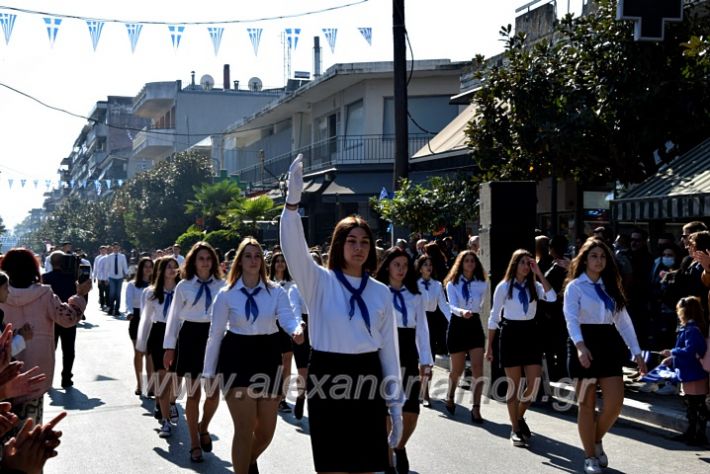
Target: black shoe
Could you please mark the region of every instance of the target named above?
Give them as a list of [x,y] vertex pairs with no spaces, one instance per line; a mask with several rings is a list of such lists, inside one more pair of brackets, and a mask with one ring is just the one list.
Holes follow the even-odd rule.
[[154,418],[159,421],[162,420],[162,415],[160,407],[156,399],[154,410],[153,413]]
[[303,416],[304,407],[305,403],[305,397],[297,397],[294,412],[295,417],[297,420],[301,420]]
[[[194,448],[190,449],[189,454],[190,452],[190,461],[193,463],[202,463],[204,460],[202,450],[199,446]],[[196,455],[192,454],[196,451],[199,451],[199,454]]]
[[249,466],[249,469],[248,474],[259,474],[259,471],[257,461]]
[[453,416],[455,414],[456,406],[453,400],[448,399],[446,400],[445,401],[445,406],[446,410],[449,414]]
[[531,437],[531,432],[524,418],[520,418],[518,421],[519,425],[519,431],[526,442],[527,443]]
[[398,449],[394,448],[395,460],[395,466],[397,474],[409,474],[409,463],[406,452],[406,448]]
[[285,400],[281,400],[279,403],[278,407],[278,411],[282,413],[291,413],[291,407],[287,404]]
[[432,406],[430,399],[426,398],[427,399],[423,399],[421,403],[423,407],[427,408],[431,408]]
[[477,424],[483,424],[484,420],[480,414],[480,406],[476,405],[470,411],[472,423]]

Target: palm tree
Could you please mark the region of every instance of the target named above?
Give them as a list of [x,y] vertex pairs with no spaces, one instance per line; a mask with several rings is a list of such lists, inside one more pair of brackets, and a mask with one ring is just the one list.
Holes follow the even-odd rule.
[[208,231],[215,230],[220,228],[220,223],[219,216],[227,211],[227,209],[234,207],[238,207],[243,199],[240,188],[234,181],[228,180],[224,180],[211,184],[204,184],[198,187],[194,187],[195,194],[194,199],[188,201],[186,205],[186,212],[203,221],[203,229]]
[[258,231],[257,221],[270,220],[280,213],[281,206],[276,206],[271,198],[265,195],[262,195],[251,199],[246,199],[239,202],[231,203],[226,212],[220,216],[220,220],[228,227],[234,230],[238,230],[240,226],[245,225],[252,235],[256,235]]

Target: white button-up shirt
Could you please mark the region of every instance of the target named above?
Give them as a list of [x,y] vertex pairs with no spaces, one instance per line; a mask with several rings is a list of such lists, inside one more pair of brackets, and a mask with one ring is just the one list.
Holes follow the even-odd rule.
[[463,278],[459,277],[455,282],[448,282],[446,289],[447,295],[449,300],[449,304],[452,316],[463,317],[463,314],[469,311],[473,313],[481,313],[483,309],[484,298],[488,287],[487,281],[483,281],[475,280],[469,283],[469,296],[467,300],[463,294]]
[[153,322],[166,322],[166,318],[167,314],[164,315],[164,305],[167,294],[173,291],[164,291],[164,299],[162,303],[156,298],[154,298],[154,292],[152,287],[148,287],[143,291],[141,299],[141,316],[138,330],[138,334],[136,344],[136,349],[141,352],[147,352],[147,343]]
[[[537,301],[532,299],[526,282],[523,283],[529,301],[527,312],[519,300],[519,296],[520,290],[514,286],[512,290],[512,298],[508,297],[509,286],[514,285],[512,281],[504,280],[497,285],[494,291],[491,313],[488,322],[488,329],[493,330],[498,329],[502,316],[509,320],[515,320],[522,321],[531,320],[535,317],[537,306]],[[535,286],[538,299],[550,302],[556,301],[557,295],[554,289],[545,292],[543,285],[536,281]]]
[[446,299],[444,292],[443,285],[438,281],[433,279],[429,279],[428,282],[429,289],[427,289],[423,278],[418,279],[418,286],[424,301],[424,307],[426,312],[435,312],[438,306],[449,322],[451,318],[451,311],[450,306]]
[[420,365],[433,365],[433,357],[431,351],[428,326],[422,295],[409,292],[406,287],[402,287],[401,292],[405,305],[407,313],[407,325],[404,324],[403,313],[397,310],[394,306],[394,294],[392,294],[393,302],[393,310],[397,323],[398,328],[415,328],[416,342]]
[[126,285],[125,300],[125,310],[126,314],[132,314],[134,309],[141,309],[141,304],[142,294],[146,287],[137,288],[134,279]]
[[[567,285],[564,294],[563,309],[570,337],[575,344],[583,341],[580,324],[614,324],[626,344],[634,355],[640,354],[641,352],[633,325],[630,317],[625,307],[620,311],[609,311],[595,290],[594,283],[585,272]],[[601,278],[597,282],[605,289],[603,282]]]
[[[163,346],[166,349],[174,349],[176,346],[178,335],[183,322],[188,321],[207,323],[211,322],[211,312],[212,304],[208,310],[205,310],[206,298],[206,291],[204,291],[199,300],[195,303],[195,299],[201,287],[201,282],[196,276],[189,280],[181,280],[176,287],[172,303],[167,318],[167,323],[165,336]],[[224,285],[224,281],[211,276],[212,281],[208,286],[210,290],[213,304],[216,297],[219,292]]]
[[102,262],[106,267],[106,273],[108,278],[117,279],[123,279],[128,273],[127,261],[125,255],[121,253],[110,253]]

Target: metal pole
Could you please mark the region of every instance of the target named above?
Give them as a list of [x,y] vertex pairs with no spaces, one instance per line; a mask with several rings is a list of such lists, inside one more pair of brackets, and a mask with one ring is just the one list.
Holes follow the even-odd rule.
[[395,134],[395,152],[393,186],[395,190],[399,188],[399,179],[408,177],[408,148],[407,85],[405,22],[404,0],[393,0],[393,34],[394,56],[394,102]]

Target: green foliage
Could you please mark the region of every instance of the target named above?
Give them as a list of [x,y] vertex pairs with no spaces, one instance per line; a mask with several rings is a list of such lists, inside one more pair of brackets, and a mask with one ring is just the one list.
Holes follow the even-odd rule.
[[224,229],[210,232],[205,235],[204,240],[211,244],[213,247],[218,248],[224,253],[230,249],[237,247],[241,239],[239,235],[235,232],[230,230],[225,230]]
[[189,230],[181,235],[174,241],[186,252],[197,242],[205,239],[206,236],[203,232],[195,230]]
[[1,216],[0,219],[0,236],[7,232],[7,229],[3,222],[3,220]]
[[684,22],[666,25],[666,41],[659,43],[633,41],[632,22],[616,20],[616,1],[598,0],[598,11],[582,18],[565,17],[556,25],[552,41],[544,40],[530,46],[523,34],[512,34],[510,27],[502,29],[501,34],[506,43],[503,65],[487,64],[477,57],[478,79],[485,79],[473,99],[477,113],[467,129],[469,145],[480,169],[479,179],[540,179],[548,176],[571,177],[587,182],[617,180],[627,183],[640,181],[656,172],[658,167],[704,139],[710,126],[710,82],[708,78],[707,42],[710,21],[695,18],[687,7]]
[[228,207],[237,207],[243,200],[240,189],[236,182],[227,179],[211,184],[204,184],[194,187],[195,197],[188,201],[185,207],[187,213],[197,219],[201,219],[203,228],[208,231],[220,228],[220,222],[218,216],[225,213]]
[[449,228],[463,226],[467,222],[475,219],[478,211],[478,188],[469,177],[446,178],[435,176],[429,178],[425,184],[414,184],[406,179],[401,182],[400,189],[396,191],[393,199],[386,199],[380,200],[376,197],[371,198],[370,203],[372,207],[382,218],[399,225],[408,227],[411,231],[423,233],[432,233],[444,227]]
[[242,233],[246,232],[252,235],[258,235],[258,230],[257,221],[272,220],[281,212],[281,206],[276,206],[271,198],[266,195],[261,195],[255,198],[231,202],[224,214],[220,216],[220,219],[225,226],[232,230]]

